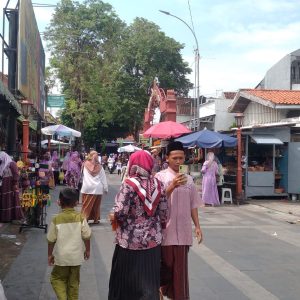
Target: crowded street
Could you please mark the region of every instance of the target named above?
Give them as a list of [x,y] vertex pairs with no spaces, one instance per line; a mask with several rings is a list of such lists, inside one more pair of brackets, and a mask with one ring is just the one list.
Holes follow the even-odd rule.
[[[281,204],[276,201],[274,208],[264,206],[266,202],[261,200],[260,204],[246,204],[238,206],[226,205],[219,207],[204,207],[199,210],[199,215],[204,237],[203,243],[198,245],[196,241],[190,250],[189,261],[190,295],[191,299],[204,299],[237,300],[250,299],[265,300],[274,299],[297,300],[300,292],[300,288],[297,283],[300,275],[300,266],[298,256],[300,244],[299,239],[300,212],[298,206],[289,206],[286,202]],[[15,258],[3,281],[7,299],[11,300],[28,299],[51,300],[56,298],[49,281],[52,267],[47,267],[47,241],[43,230],[31,228],[17,235],[17,240],[25,238],[21,253]],[[107,299],[109,277],[114,246],[114,234],[111,229],[107,216],[113,205],[114,198],[119,189],[120,183],[120,177],[116,174],[107,174],[109,187],[109,192],[104,198],[101,205],[101,221],[99,225],[91,225],[92,235],[91,258],[82,265],[80,288],[80,299],[98,300]],[[47,212],[47,223],[59,210],[55,200],[62,187],[58,186],[51,193],[53,201]],[[5,232],[1,232],[1,240],[5,239]]]
[[298,258],[300,245],[300,72],[299,22],[300,9],[295,0],[214,0],[126,0],[3,0],[0,4],[0,300],[285,300],[299,300],[300,262]]

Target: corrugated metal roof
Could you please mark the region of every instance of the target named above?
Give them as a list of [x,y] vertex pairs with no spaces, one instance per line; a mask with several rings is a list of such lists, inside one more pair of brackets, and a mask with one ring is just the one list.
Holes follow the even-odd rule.
[[272,144],[279,145],[284,143],[280,140],[281,139],[275,137],[272,135],[251,135],[251,138],[256,142],[254,143],[261,144]]

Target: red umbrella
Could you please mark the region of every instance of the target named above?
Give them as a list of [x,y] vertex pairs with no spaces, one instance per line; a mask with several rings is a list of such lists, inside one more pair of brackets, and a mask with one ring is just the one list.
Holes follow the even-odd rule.
[[173,121],[165,121],[154,125],[144,132],[143,135],[144,137],[161,138],[167,138],[178,137],[182,135],[183,134],[189,133],[191,132],[188,128],[181,124]]

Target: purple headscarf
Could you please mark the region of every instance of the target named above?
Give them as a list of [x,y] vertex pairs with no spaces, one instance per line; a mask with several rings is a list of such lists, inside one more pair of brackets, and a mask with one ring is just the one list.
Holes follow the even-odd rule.
[[68,170],[68,167],[70,159],[70,151],[68,151],[65,156],[63,161],[62,168],[64,170]]
[[69,162],[67,168],[67,172],[79,174],[80,176],[81,168],[81,160],[80,160],[78,152],[76,151],[71,154]]
[[55,161],[59,159],[58,156],[57,151],[53,151],[52,156],[52,161]]

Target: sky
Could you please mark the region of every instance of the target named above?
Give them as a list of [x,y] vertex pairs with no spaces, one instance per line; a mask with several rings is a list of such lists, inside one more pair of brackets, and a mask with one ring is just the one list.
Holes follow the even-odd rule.
[[[166,35],[185,45],[182,53],[184,60],[188,62],[190,67],[194,70],[194,52],[196,45],[195,39],[187,26],[175,18],[161,14],[158,10],[165,10],[191,24],[191,19],[189,9],[190,4],[194,27],[194,31],[198,40],[200,56],[200,94],[210,97],[215,97],[223,91],[235,91],[241,88],[254,88],[263,78],[268,69],[282,58],[300,47],[300,11],[299,0],[157,0],[107,0],[106,2],[111,4],[120,18],[130,25],[136,17],[142,17],[157,24]],[[42,33],[50,20],[53,9],[49,8],[34,8],[39,29]],[[48,4],[56,4],[59,0],[34,0],[33,2]],[[194,84],[194,73],[188,77]]]

